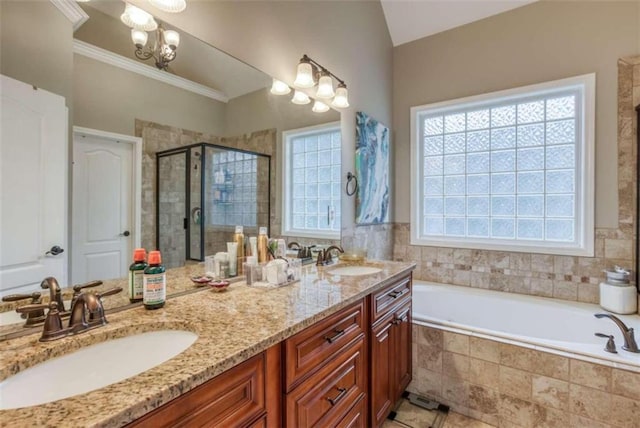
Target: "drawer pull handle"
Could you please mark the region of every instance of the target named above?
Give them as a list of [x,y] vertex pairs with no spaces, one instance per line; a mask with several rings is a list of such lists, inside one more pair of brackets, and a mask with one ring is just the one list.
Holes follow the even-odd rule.
[[332,336],[325,336],[324,338],[328,343],[332,343],[336,341],[337,339],[341,337],[345,334],[345,330],[334,330],[335,334]]
[[395,299],[399,297],[403,294],[404,294],[404,291],[395,290],[387,295]]
[[327,398],[327,399],[333,407],[336,403],[337,403],[345,396],[347,392],[347,388],[337,388],[339,392],[339,394],[334,398]]
[[397,325],[401,323],[402,323],[402,319],[398,318],[395,318],[392,322],[393,325]]

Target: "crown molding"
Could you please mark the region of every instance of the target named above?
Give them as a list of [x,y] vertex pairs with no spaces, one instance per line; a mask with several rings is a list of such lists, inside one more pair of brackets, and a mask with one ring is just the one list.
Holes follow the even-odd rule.
[[87,21],[89,17],[79,5],[73,0],[50,0],[51,3],[58,8],[73,25],[74,32]]
[[80,55],[132,72],[136,73],[155,80],[207,97],[225,103],[229,101],[228,97],[222,92],[209,87],[155,68],[141,63],[137,61],[114,53],[74,38],[73,45],[73,52]]

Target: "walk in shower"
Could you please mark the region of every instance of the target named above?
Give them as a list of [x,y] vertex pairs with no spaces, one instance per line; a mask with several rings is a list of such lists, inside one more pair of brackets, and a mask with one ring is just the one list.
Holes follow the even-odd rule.
[[237,225],[242,225],[246,236],[257,236],[259,226],[269,227],[270,197],[270,156],[206,143],[199,143],[156,153],[157,171],[156,182],[157,194],[156,207],[157,247],[163,254],[163,263],[167,268],[183,266],[187,260],[203,261],[205,256],[226,250],[226,243],[231,241]]

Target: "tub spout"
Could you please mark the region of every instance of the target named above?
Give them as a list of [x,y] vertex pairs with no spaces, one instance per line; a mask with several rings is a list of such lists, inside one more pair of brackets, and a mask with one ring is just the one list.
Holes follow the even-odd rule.
[[626,326],[622,320],[615,316],[610,314],[603,313],[599,313],[594,315],[597,318],[608,318],[612,320],[619,328],[623,334],[624,342],[623,349],[627,351],[636,353],[640,353],[640,351],[634,337],[634,329]]

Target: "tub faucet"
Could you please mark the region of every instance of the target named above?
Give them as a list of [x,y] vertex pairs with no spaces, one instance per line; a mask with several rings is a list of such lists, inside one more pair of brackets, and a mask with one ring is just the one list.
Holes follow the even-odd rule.
[[608,318],[612,320],[620,329],[622,333],[624,340],[624,344],[622,348],[627,351],[636,353],[640,353],[640,351],[634,337],[634,329],[626,326],[622,320],[615,316],[610,314],[603,313],[593,314],[597,318]]

